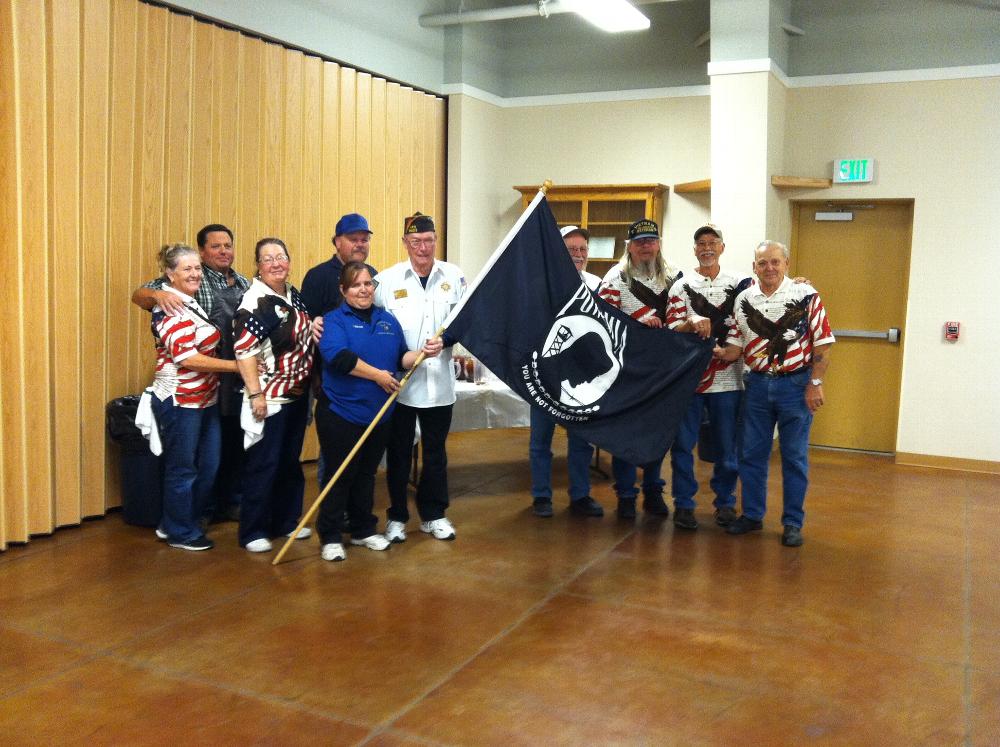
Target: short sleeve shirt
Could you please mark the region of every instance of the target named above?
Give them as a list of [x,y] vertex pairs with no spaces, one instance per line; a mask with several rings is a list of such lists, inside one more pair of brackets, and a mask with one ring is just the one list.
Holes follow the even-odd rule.
[[195,299],[167,285],[163,289],[181,297],[185,303],[185,310],[181,315],[169,316],[158,306],[153,307],[151,319],[151,331],[155,340],[157,360],[152,390],[161,402],[172,396],[177,406],[196,409],[211,407],[217,401],[218,375],[214,373],[194,371],[185,367],[183,362],[196,354],[213,357],[220,338],[219,330],[208,321],[207,315]]

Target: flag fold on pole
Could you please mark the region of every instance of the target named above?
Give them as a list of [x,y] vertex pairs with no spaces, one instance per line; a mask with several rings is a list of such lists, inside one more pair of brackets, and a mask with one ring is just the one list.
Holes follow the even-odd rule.
[[671,445],[691,397],[711,357],[712,344],[694,335],[647,327],[597,297],[586,286],[572,262],[546,200],[539,194],[504,240],[444,326],[447,331],[532,406],[591,443],[636,465],[662,458]]

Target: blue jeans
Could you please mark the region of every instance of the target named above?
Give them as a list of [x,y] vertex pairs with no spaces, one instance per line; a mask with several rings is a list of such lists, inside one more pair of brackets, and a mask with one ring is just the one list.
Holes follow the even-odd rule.
[[301,515],[304,490],[304,478],[300,460],[307,415],[307,397],[302,396],[291,402],[283,404],[278,412],[266,418],[262,438],[245,452],[238,541],[243,546],[256,539],[269,539],[287,534],[295,529]]
[[742,487],[743,512],[749,519],[762,520],[766,511],[767,478],[775,424],[778,429],[782,468],[783,490],[782,525],[801,528],[804,520],[803,504],[808,484],[808,440],[812,417],[804,398],[805,387],[809,381],[810,371],[806,369],[788,376],[773,377],[751,372],[746,375],[745,382],[742,442],[740,450],[739,471]]
[[694,509],[695,505],[694,497],[699,486],[694,473],[694,459],[693,450],[699,435],[703,412],[708,410],[711,435],[716,457],[710,486],[716,496],[714,503],[715,508],[734,507],[736,503],[734,491],[738,475],[738,463],[736,449],[737,425],[742,392],[734,391],[693,395],[691,403],[680,424],[676,438],[671,449],[672,491],[676,508]]
[[[637,477],[637,467],[617,457],[612,457],[612,473],[614,480],[614,489],[619,499],[635,499],[638,493],[635,485]],[[663,457],[657,460],[640,466],[643,470],[642,490],[643,494],[661,494],[665,483],[661,476]]]
[[184,542],[200,537],[202,533],[198,523],[210,498],[219,464],[221,441],[218,407],[214,405],[208,408],[190,408],[175,406],[173,396],[161,402],[154,394],[152,404],[163,448],[163,510],[159,528],[168,535],[169,541]]
[[[535,408],[530,409],[530,426],[529,455],[532,484],[531,492],[533,499],[552,499],[551,480],[552,451],[551,445],[556,423]],[[577,500],[590,495],[589,468],[593,452],[592,446],[580,437],[568,432],[567,456],[570,500]]]

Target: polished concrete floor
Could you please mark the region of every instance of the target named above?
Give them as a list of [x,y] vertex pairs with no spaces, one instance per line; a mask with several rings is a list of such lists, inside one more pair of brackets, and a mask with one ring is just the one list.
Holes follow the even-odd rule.
[[[296,543],[281,566],[236,547],[234,524],[213,527],[217,548],[204,554],[172,549],[113,515],[0,554],[0,744],[323,744],[435,745],[990,744],[1000,744],[1000,477],[894,466],[887,458],[814,451],[804,547],[782,548],[776,506],[761,533],[731,538],[712,523],[709,497],[702,493],[701,529],[683,534],[668,521],[575,518],[559,497],[555,518],[538,520],[529,510],[526,430],[455,434],[449,442],[456,542],[438,542],[410,527],[410,540],[382,554],[352,547],[344,564],[320,561],[316,539]],[[592,494],[613,509],[610,483],[597,479]],[[565,462],[557,457],[555,485],[564,496]]]

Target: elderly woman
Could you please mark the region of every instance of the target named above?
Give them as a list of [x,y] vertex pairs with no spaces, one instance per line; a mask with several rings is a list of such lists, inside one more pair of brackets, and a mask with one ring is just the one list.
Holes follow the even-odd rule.
[[[391,394],[400,388],[394,372],[412,368],[420,352],[408,350],[402,328],[392,314],[373,304],[374,284],[368,267],[361,262],[351,261],[344,266],[339,280],[344,303],[323,317],[323,332],[319,347],[322,358],[322,387],[316,412],[317,430],[325,463],[331,471],[339,467]],[[390,406],[332,488],[321,508],[317,525],[321,543],[321,555],[324,560],[340,561],[346,558],[338,519],[347,509],[352,544],[379,551],[387,549],[391,543],[383,536],[375,533],[377,520],[372,511],[376,470],[386,446]],[[423,351],[426,356],[436,356],[443,346],[440,337],[425,342]]]
[[[266,552],[272,549],[271,538],[289,536],[298,523],[302,508],[304,477],[299,459],[306,425],[308,384],[313,358],[310,318],[298,291],[288,283],[290,260],[286,245],[278,238],[263,238],[254,246],[258,274],[244,295],[234,320],[234,351],[244,384],[246,444],[256,439],[245,452],[238,540],[249,552]],[[296,537],[303,540],[312,533],[305,527]]]
[[202,267],[199,252],[184,244],[171,244],[161,248],[159,260],[167,281],[161,290],[177,295],[183,304],[180,312],[170,316],[158,305],[152,309],[151,329],[156,345],[157,359],[151,401],[163,450],[163,514],[155,534],[173,547],[193,551],[208,550],[214,543],[205,536],[199,522],[214,482],[220,455],[220,433],[217,407],[218,373],[236,372],[236,362],[213,357],[221,335],[195,298],[202,281]]

